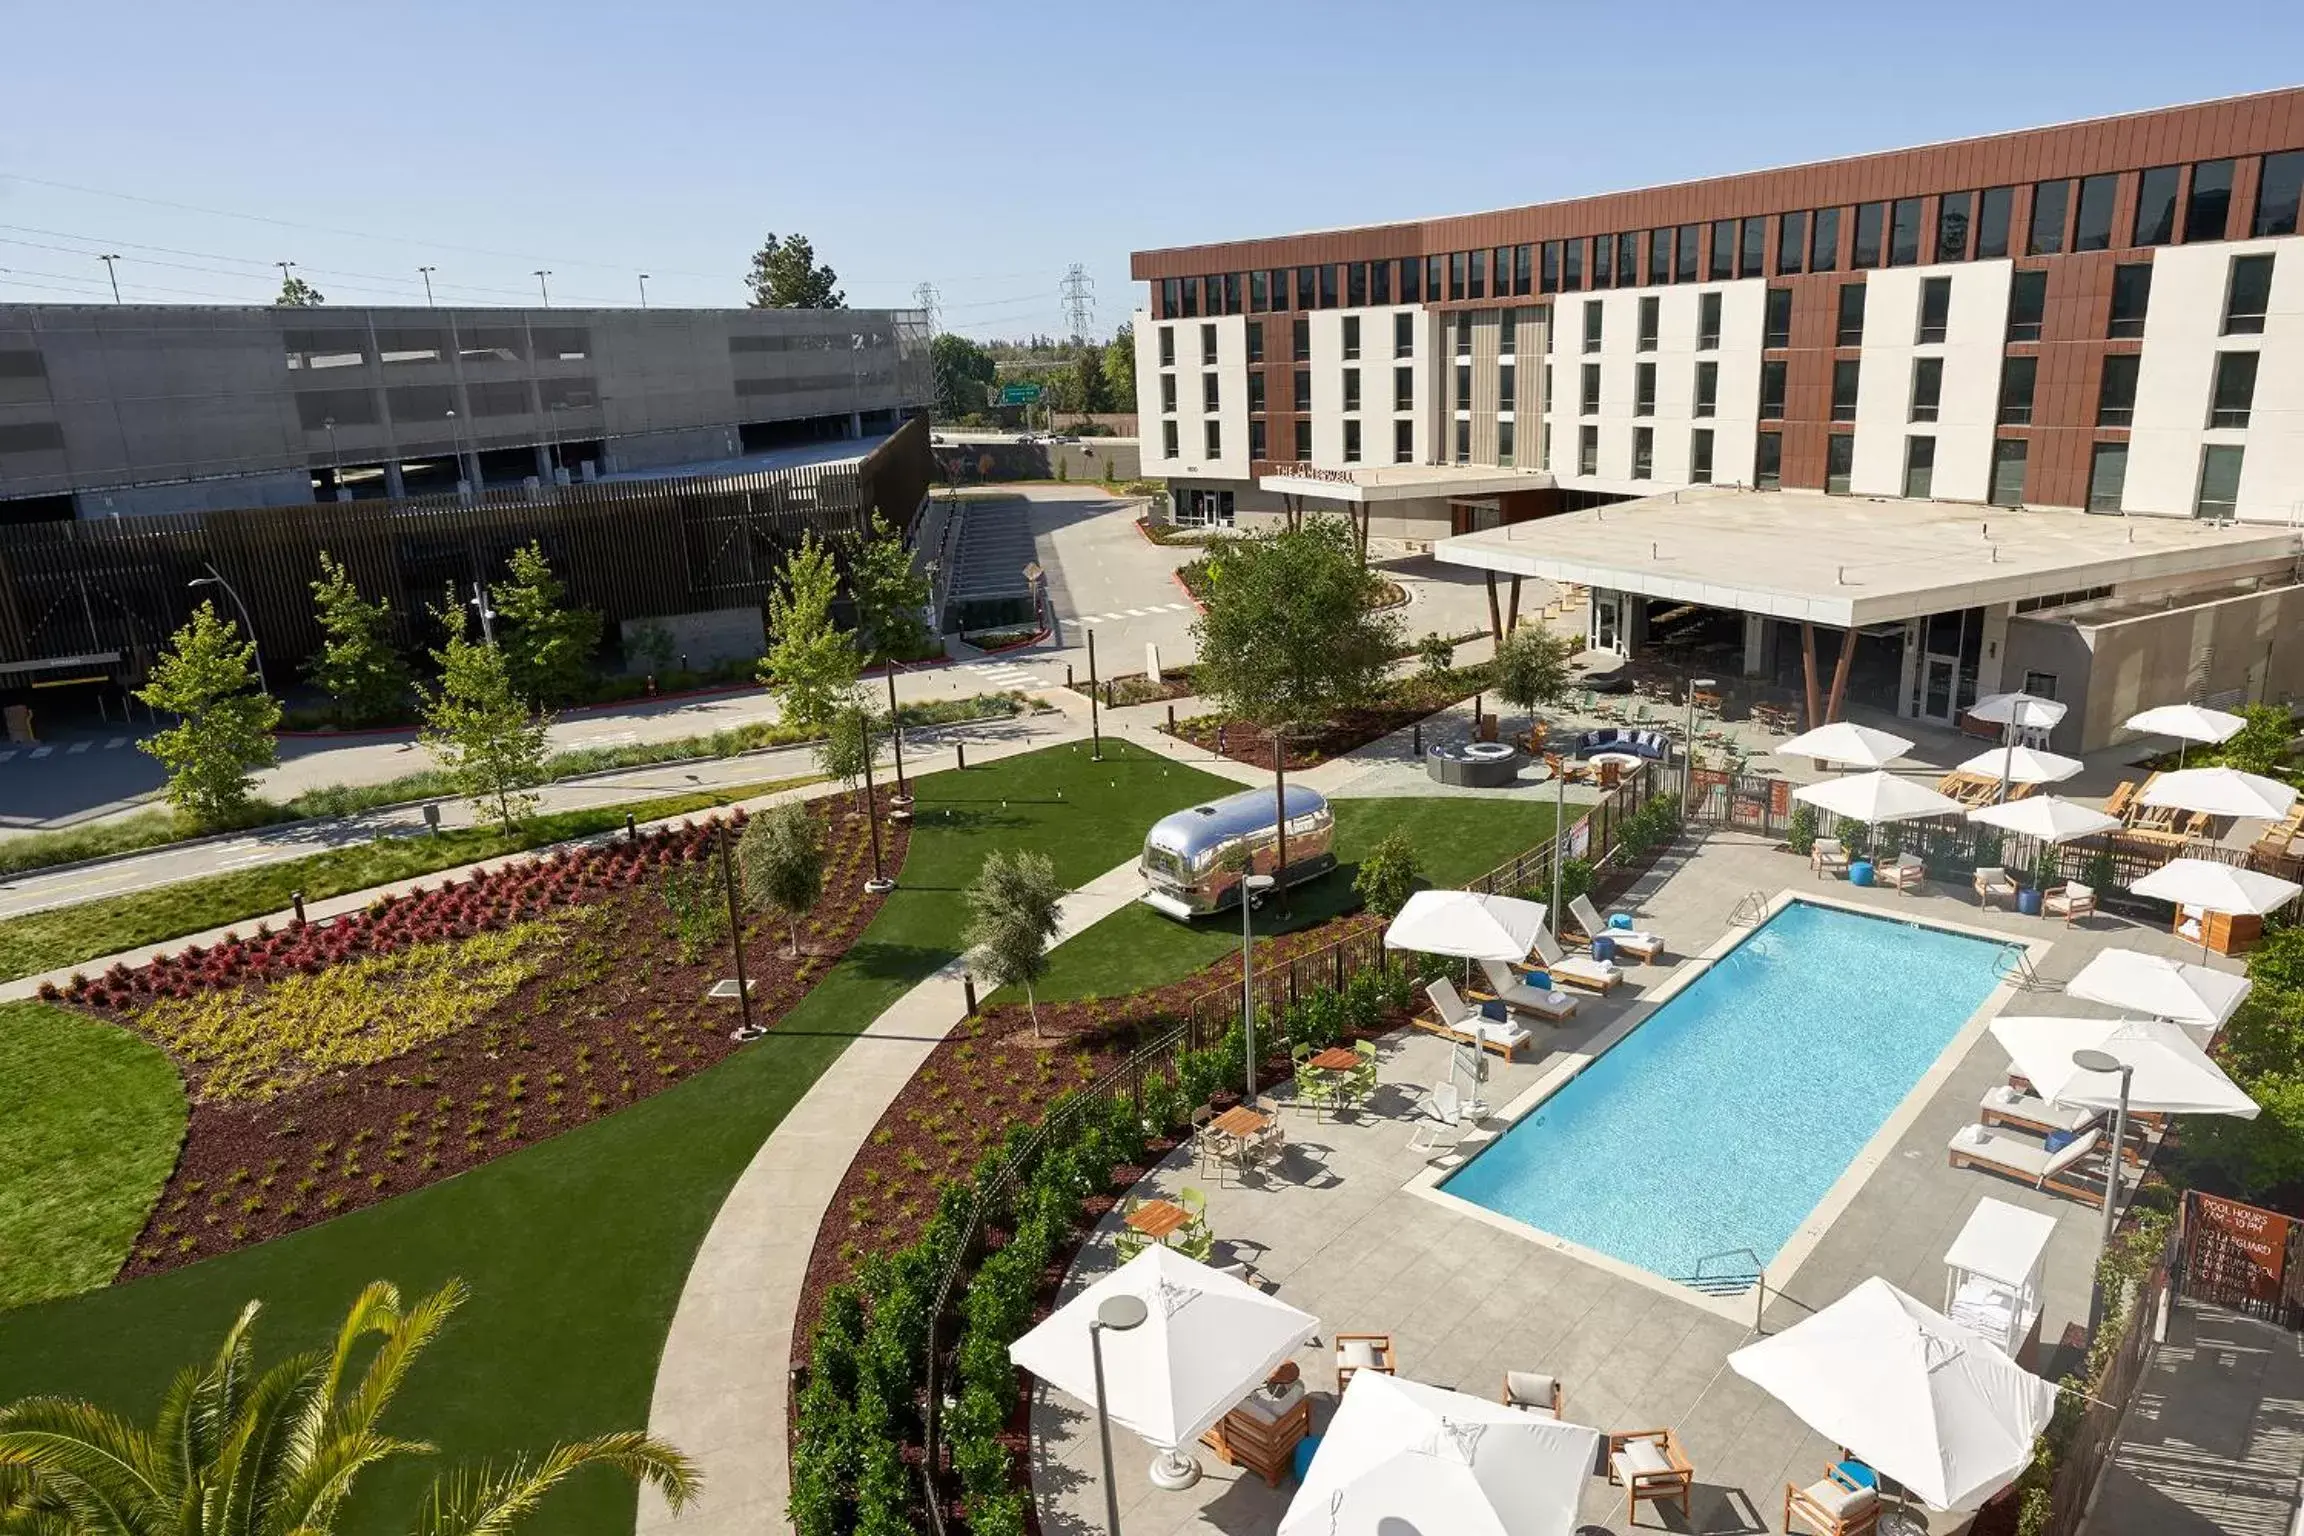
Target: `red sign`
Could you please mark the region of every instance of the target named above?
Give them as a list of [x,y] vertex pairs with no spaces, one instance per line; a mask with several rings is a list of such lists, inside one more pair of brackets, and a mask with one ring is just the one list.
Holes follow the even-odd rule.
[[[2281,1296],[2291,1220],[2284,1215],[2194,1191],[2192,1213],[2200,1232],[2191,1245],[2197,1259],[2217,1263],[2213,1282],[2223,1287],[2244,1287],[2250,1300],[2276,1302]],[[2233,1273],[2244,1264],[2250,1273]]]

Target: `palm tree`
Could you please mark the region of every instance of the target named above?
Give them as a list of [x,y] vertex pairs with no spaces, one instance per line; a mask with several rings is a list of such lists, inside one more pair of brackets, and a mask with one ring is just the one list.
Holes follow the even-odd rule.
[[[462,1282],[454,1280],[405,1307],[395,1286],[377,1281],[361,1292],[338,1332],[332,1353],[301,1352],[259,1373],[254,1363],[253,1326],[262,1304],[248,1302],[207,1367],[187,1367],[172,1383],[149,1430],[87,1402],[50,1396],[28,1398],[0,1409],[0,1536],[329,1536],[359,1473],[390,1458],[433,1453],[433,1445],[384,1433],[378,1424],[410,1366],[466,1296]],[[556,1446],[542,1456],[455,1472],[436,1480],[411,1529],[415,1536],[506,1536],[570,1471],[599,1462],[656,1487],[676,1511],[697,1496],[701,1477],[687,1457],[654,1436],[626,1431]],[[356,1358],[373,1337],[373,1348],[355,1374]]]

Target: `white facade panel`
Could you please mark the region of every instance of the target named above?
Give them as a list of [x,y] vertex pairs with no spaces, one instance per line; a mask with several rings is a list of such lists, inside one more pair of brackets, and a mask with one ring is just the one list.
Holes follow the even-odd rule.
[[[1249,477],[1246,345],[1245,316],[1221,316],[1155,321],[1145,311],[1135,313],[1139,426],[1143,471],[1147,476],[1241,480]],[[1174,377],[1176,411],[1163,412],[1162,374]],[[1172,332],[1174,366],[1162,368],[1160,332]],[[1217,411],[1206,410],[1205,378],[1217,378]],[[1216,343],[1216,363],[1205,363],[1205,328],[1212,330]],[[1207,454],[1207,426],[1212,420],[1218,427],[1218,455]],[[1165,423],[1176,424],[1177,452],[1167,454]]]
[[[1310,323],[1310,364],[1294,363],[1275,377],[1285,380],[1288,399],[1268,402],[1275,410],[1292,406],[1292,369],[1310,366],[1313,465],[1340,470],[1393,462],[1395,423],[1395,369],[1403,364],[1414,369],[1413,417],[1419,462],[1426,459],[1428,447],[1435,439],[1429,425],[1437,390],[1432,372],[1435,332],[1417,305],[1317,311],[1305,317]],[[1344,374],[1347,367],[1360,370],[1360,403],[1352,417],[1361,423],[1361,456],[1356,462],[1344,458]],[[1413,357],[1395,358],[1395,316],[1402,313],[1417,317],[1411,322]],[[1345,321],[1350,318],[1359,320],[1360,342],[1358,360],[1344,357]],[[1272,444],[1273,457],[1286,458],[1294,445]],[[1297,316],[1280,316],[1283,346],[1287,345],[1286,325]],[[1267,359],[1272,356],[1273,341],[1267,334]]]
[[[1879,270],[1868,273],[1850,492],[1861,495],[1902,496],[1908,437],[1919,434],[1936,438],[1932,493],[1934,499],[1983,502],[1987,496],[2012,263],[1997,261]],[[1923,280],[1940,275],[1952,278],[1944,342],[1923,344],[1918,341]],[[1914,364],[1925,357],[1942,360],[1943,378],[1938,415],[1934,424],[1910,421]]]
[[[1552,385],[1546,408],[1552,434],[1549,468],[1567,489],[1641,495],[1688,484],[1692,431],[1704,427],[1714,432],[1713,482],[1749,484],[1753,473],[1762,333],[1765,313],[1765,279],[1554,295],[1551,334]],[[1722,295],[1720,346],[1704,352],[1697,349],[1700,294]],[[1719,364],[1715,416],[1699,419],[1694,414],[1696,365],[1707,361]],[[1651,352],[1639,349],[1640,300],[1645,296],[1659,299],[1657,347]],[[1647,362],[1658,370],[1653,414],[1635,415],[1638,368]],[[1650,476],[1633,479],[1634,431],[1643,426],[1655,432]],[[1578,474],[1579,433],[1584,426],[1599,427],[1597,474]],[[1599,414],[1582,413],[1583,367],[1596,362],[1601,368]],[[1595,354],[1582,351],[1586,304],[1602,307],[1601,349]]]

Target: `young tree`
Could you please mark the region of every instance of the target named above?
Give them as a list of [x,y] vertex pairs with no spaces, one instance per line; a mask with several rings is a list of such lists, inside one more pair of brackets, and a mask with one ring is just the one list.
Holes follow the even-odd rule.
[[[27,1397],[0,1409],[0,1523],[10,1530],[65,1536],[142,1536],[167,1529],[211,1536],[260,1536],[271,1531],[333,1536],[349,1527],[345,1506],[363,1469],[432,1452],[429,1443],[388,1432],[380,1422],[413,1365],[463,1301],[465,1287],[453,1280],[408,1305],[387,1282],[372,1283],[356,1298],[329,1349],[299,1351],[260,1369],[253,1335],[261,1304],[251,1300],[228,1329],[212,1362],[185,1368],[167,1389],[150,1429],[117,1416],[113,1407],[55,1396]],[[693,1462],[660,1438],[629,1430],[556,1445],[540,1457],[456,1470],[438,1477],[407,1527],[423,1536],[509,1536],[558,1483],[585,1466],[602,1465],[657,1489],[676,1512],[694,1500],[702,1482]]]
[[1429,631],[1416,643],[1422,669],[1427,676],[1442,676],[1452,669],[1455,645],[1452,640],[1436,631]]
[[1034,988],[1047,969],[1047,951],[1059,927],[1061,891],[1051,859],[1040,853],[995,851],[986,858],[978,877],[966,892],[971,916],[965,935],[968,968],[997,987],[1022,986],[1026,991],[1036,1040],[1040,1035]]
[[750,307],[836,309],[845,307],[844,294],[837,288],[836,274],[828,265],[816,263],[811,240],[797,233],[780,240],[772,232],[755,254],[745,282],[751,293]]
[[1137,402],[1136,385],[1136,360],[1132,320],[1121,325],[1110,342],[1103,349],[1101,364],[1108,396],[1113,403],[1112,410],[1135,411]]
[[1571,675],[1570,663],[1579,648],[1572,639],[1531,623],[1508,634],[1494,659],[1495,691],[1506,701],[1533,715],[1536,707],[1557,702],[1566,695]]
[[1215,696],[1231,714],[1271,728],[1324,720],[1369,698],[1401,641],[1397,621],[1373,610],[1380,593],[1380,580],[1359,565],[1350,529],[1339,519],[1313,518],[1268,537],[1230,540],[1208,557],[1207,608],[1195,625],[1202,692]]
[[875,510],[867,535],[855,537],[850,545],[849,582],[861,625],[878,657],[891,660],[918,655],[930,637],[920,615],[931,600],[930,583],[899,533]]
[[499,648],[467,641],[461,634],[451,633],[444,648],[433,653],[442,671],[437,689],[423,694],[423,740],[462,795],[480,809],[492,808],[506,832],[535,807],[536,796],[526,792],[544,782],[548,718],[531,715],[514,690]]
[[316,307],[325,304],[326,300],[322,293],[299,277],[289,274],[284,277],[282,289],[275,301],[275,307],[288,308]]
[[2289,748],[2297,733],[2292,715],[2287,707],[2259,704],[2243,706],[2239,712],[2247,723],[2221,746],[2214,757],[2219,764],[2263,776],[2286,777]]
[[863,805],[860,788],[866,766],[888,735],[886,716],[874,714],[862,689],[853,689],[831,715],[813,753],[819,768],[858,796],[858,808],[868,813],[870,808]]
[[145,686],[135,695],[151,707],[177,715],[177,723],[137,744],[169,769],[168,798],[176,808],[204,829],[229,823],[249,803],[253,770],[276,762],[275,730],[281,717],[278,702],[262,690],[254,668],[255,643],[240,641],[234,624],[218,617],[212,603],[203,602],[155,663]]
[[829,725],[855,686],[862,664],[852,634],[837,627],[832,614],[840,579],[830,551],[811,531],[803,533],[801,546],[788,557],[777,588],[771,592],[769,604],[770,649],[762,662],[759,679],[777,695],[784,723],[809,730],[821,730]]
[[491,586],[505,668],[517,693],[540,707],[567,702],[581,695],[598,649],[603,620],[597,611],[567,607],[565,588],[551,568],[537,541],[515,550],[509,559],[510,581]]
[[309,679],[332,698],[347,723],[358,725],[395,717],[410,694],[410,670],[390,642],[390,603],[365,601],[345,565],[322,550],[319,557],[323,577],[311,583],[317,618],[327,638],[306,668]]
[[1360,862],[1353,887],[1371,911],[1388,919],[1396,915],[1414,891],[1419,872],[1413,843],[1404,832],[1394,830],[1381,839]]
[[935,408],[938,417],[948,421],[984,410],[987,402],[987,390],[996,379],[997,365],[983,347],[968,338],[949,332],[937,335],[930,344]]
[[821,898],[826,862],[820,821],[799,801],[786,801],[750,817],[736,850],[746,899],[751,904],[773,912],[787,921],[794,958],[800,954],[798,923]]
[[1073,396],[1072,407],[1085,415],[1115,410],[1103,370],[1103,358],[1100,349],[1084,345],[1071,367]]

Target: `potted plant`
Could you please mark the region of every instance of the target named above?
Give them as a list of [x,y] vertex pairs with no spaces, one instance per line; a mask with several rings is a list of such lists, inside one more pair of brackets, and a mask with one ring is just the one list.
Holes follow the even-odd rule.
[[2030,916],[2038,915],[2045,894],[2050,885],[2060,878],[2060,863],[2055,846],[2041,838],[2034,858],[2029,888],[2019,891],[2017,901],[2019,914]]

